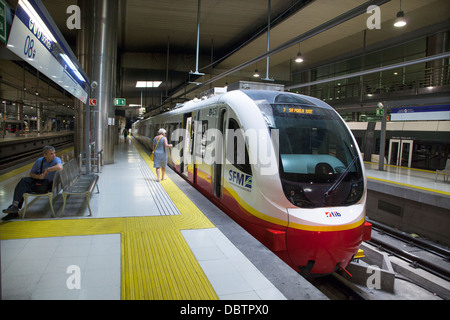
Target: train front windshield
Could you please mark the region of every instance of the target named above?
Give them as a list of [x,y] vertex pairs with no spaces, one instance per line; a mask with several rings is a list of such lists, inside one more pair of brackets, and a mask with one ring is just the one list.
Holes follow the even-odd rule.
[[279,94],[272,99],[259,104],[270,130],[279,129],[279,171],[285,195],[296,206],[306,208],[312,208],[328,206],[342,206],[354,204],[361,199],[364,188],[364,182],[359,153],[358,146],[354,144],[351,134],[341,119],[334,110],[317,106],[311,102],[293,94]]

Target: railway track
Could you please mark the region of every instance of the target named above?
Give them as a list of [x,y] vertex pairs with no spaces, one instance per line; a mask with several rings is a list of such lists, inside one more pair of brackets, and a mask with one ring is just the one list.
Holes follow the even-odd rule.
[[450,251],[443,247],[424,240],[413,237],[407,233],[395,229],[377,222],[369,221],[372,225],[372,229],[376,231],[380,234],[399,240],[394,242],[385,239],[387,238],[375,236],[368,242],[372,244],[381,250],[383,250],[406,261],[415,267],[423,269],[447,281],[450,281]]
[[329,275],[321,277],[306,277],[306,279],[330,299],[333,300],[371,300],[370,296],[365,293],[365,292],[349,281],[337,273],[335,272]]
[[[369,221],[373,226],[372,239],[366,243],[388,255],[390,260],[400,260],[411,269],[417,270],[418,277],[412,276],[410,272],[401,267],[395,268],[394,293],[371,289],[361,285],[357,285],[351,282],[350,277],[341,272],[331,274],[324,277],[315,278],[307,277],[308,280],[328,297],[333,300],[344,300],[411,299],[421,300],[426,299],[450,299],[450,250],[426,240],[413,237],[407,233],[403,232],[373,221]],[[418,278],[422,276],[423,280]]]
[[[33,161],[37,158],[42,156],[42,148],[41,147],[37,148],[34,148],[28,151],[13,155],[0,158],[0,170],[5,170],[13,167],[16,165],[29,161]],[[73,139],[54,143],[53,145],[57,151],[73,146],[74,140]]]

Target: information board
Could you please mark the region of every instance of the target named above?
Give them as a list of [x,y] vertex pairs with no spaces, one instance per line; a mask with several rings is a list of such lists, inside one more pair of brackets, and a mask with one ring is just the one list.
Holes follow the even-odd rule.
[[86,103],[90,86],[88,79],[75,56],[46,9],[40,0],[19,0],[8,41],[7,48],[17,55],[82,102]]

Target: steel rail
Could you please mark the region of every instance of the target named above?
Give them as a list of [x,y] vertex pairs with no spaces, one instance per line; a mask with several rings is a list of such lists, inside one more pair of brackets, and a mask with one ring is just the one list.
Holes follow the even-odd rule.
[[420,239],[415,238],[405,232],[397,230],[393,228],[383,224],[379,222],[374,221],[368,218],[365,219],[372,224],[373,228],[380,230],[387,233],[388,235],[397,239],[409,242],[422,249],[430,252],[441,257],[446,261],[450,261],[450,250],[429,242],[424,241]]
[[446,281],[450,281],[450,271],[444,268],[418,256],[404,250],[400,249],[395,246],[380,239],[373,238],[367,242],[398,257],[407,261],[414,267],[419,267],[433,274],[446,280]]

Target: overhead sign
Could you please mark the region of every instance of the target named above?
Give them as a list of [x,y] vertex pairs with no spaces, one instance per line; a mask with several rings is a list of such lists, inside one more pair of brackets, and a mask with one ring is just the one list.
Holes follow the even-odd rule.
[[114,105],[117,106],[126,106],[126,99],[122,98],[115,98],[114,101]]
[[450,105],[435,105],[431,106],[414,106],[407,107],[391,108],[391,121],[417,121],[419,120],[423,121],[438,120],[450,120]]
[[44,74],[50,79],[84,103],[86,103],[90,86],[88,79],[75,56],[46,9],[40,0],[19,0],[8,41],[7,48]]
[[381,108],[377,108],[376,111],[376,116],[383,116],[384,114],[384,110]]
[[2,0],[0,0],[0,40],[5,43],[6,43],[7,33],[7,25],[6,10],[6,6],[4,1]]

